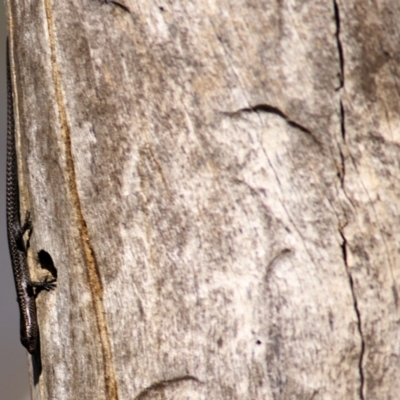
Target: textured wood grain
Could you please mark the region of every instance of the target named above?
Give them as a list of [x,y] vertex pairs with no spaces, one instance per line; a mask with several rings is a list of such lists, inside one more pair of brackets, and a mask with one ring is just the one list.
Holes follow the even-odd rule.
[[33,214],[34,232],[31,241],[30,265],[33,277],[42,273],[35,261],[35,253],[43,249],[51,255],[58,272],[58,289],[37,299],[41,330],[43,374],[33,390],[33,399],[397,399],[400,388],[398,291],[400,222],[398,203],[400,196],[399,48],[400,6],[390,1],[176,1],[156,2],[125,0],[119,4],[92,0],[50,1],[16,0],[8,3],[14,72],[22,203]]

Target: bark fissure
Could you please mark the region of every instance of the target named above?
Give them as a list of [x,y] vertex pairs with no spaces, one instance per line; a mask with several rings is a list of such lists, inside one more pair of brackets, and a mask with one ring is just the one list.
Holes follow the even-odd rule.
[[154,383],[148,387],[142,390],[133,400],[143,400],[151,395],[153,396],[159,394],[161,394],[163,390],[169,387],[185,382],[190,381],[201,384],[204,383],[195,377],[190,375],[186,375],[188,376],[183,376],[157,382]]
[[345,121],[345,114],[342,100],[340,98],[340,119],[341,131],[343,142],[346,142],[346,138]]
[[357,297],[356,297],[353,278],[349,270],[347,259],[347,240],[342,229],[338,229],[342,239],[342,245],[341,243],[343,258],[347,274],[349,281],[350,289],[353,301],[354,308],[357,319],[357,326],[361,341],[361,347],[360,354],[358,362],[358,367],[360,378],[360,385],[359,392],[360,400],[364,400],[364,379],[363,362],[365,350],[365,342],[363,334],[362,327],[361,314],[358,305]]
[[295,128],[308,135],[312,138],[314,142],[321,146],[321,144],[317,138],[313,134],[309,129],[297,122],[291,119],[283,112],[279,108],[266,104],[257,104],[257,105],[241,109],[234,112],[225,112],[222,114],[233,116],[238,115],[242,113],[250,113],[254,112],[257,113],[262,112],[267,113],[274,114],[284,119],[287,124],[292,127]]
[[336,30],[335,34],[338,51],[339,56],[340,70],[339,83],[340,81],[339,87],[335,89],[337,90],[343,88],[344,84],[344,65],[343,50],[341,41],[340,36],[340,17],[339,8],[336,0],[333,0],[334,12],[334,17],[336,26]]
[[[342,244],[341,244],[344,262],[347,274],[355,312],[357,320],[357,326],[361,342],[361,348],[358,363],[358,367],[360,378],[360,385],[359,392],[360,400],[364,400],[364,379],[363,362],[365,350],[365,342],[363,334],[361,316],[355,291],[354,282],[353,277],[349,269],[347,257],[347,241],[342,226],[339,230],[342,240]],[[339,79],[340,85],[336,90],[338,91],[344,88],[345,81],[344,76],[344,62],[343,49],[340,37],[341,29],[340,13],[337,1],[333,0],[334,16],[336,27],[336,33],[335,33],[339,59],[339,66],[340,70]],[[342,100],[339,93],[340,129],[344,146],[346,142],[346,135],[345,112]],[[342,168],[340,179],[341,183],[341,187],[347,197],[344,181],[345,179],[345,159],[342,150],[339,148],[341,163],[341,170]]]
[[122,3],[112,0],[100,0],[100,3],[105,4],[113,4],[118,7],[124,10],[129,13],[131,13],[131,12],[128,6],[127,6]]

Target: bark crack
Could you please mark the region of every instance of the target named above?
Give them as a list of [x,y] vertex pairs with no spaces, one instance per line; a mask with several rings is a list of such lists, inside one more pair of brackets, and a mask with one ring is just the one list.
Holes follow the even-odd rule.
[[[360,400],[364,400],[364,374],[363,365],[365,350],[365,341],[363,333],[361,315],[358,304],[353,277],[349,269],[347,255],[347,241],[344,232],[344,226],[338,229],[342,239],[342,243],[341,245],[344,263],[349,282],[350,290],[353,302],[353,305],[357,320],[357,328],[360,336],[361,346],[358,362],[358,368],[360,379],[359,396]],[[344,60],[343,49],[340,36],[341,32],[340,18],[340,14],[337,0],[333,0],[334,16],[336,27],[335,37],[338,51],[340,72],[339,73],[339,86],[334,90],[339,91],[344,88],[345,81],[344,72]],[[341,96],[339,93],[340,126],[340,129],[344,147],[346,144],[346,129],[345,110]],[[341,187],[344,193],[351,203],[352,203],[345,190],[345,158],[339,145],[339,150],[341,162],[341,172],[340,177]]]
[[359,392],[360,400],[364,400],[364,379],[363,362],[365,350],[365,342],[363,334],[362,327],[361,314],[358,305],[356,294],[355,295],[354,281],[348,267],[347,256],[347,241],[343,231],[344,227],[338,229],[342,239],[341,247],[342,247],[343,258],[346,270],[347,275],[349,280],[350,289],[353,301],[354,308],[357,319],[357,326],[361,341],[361,347],[360,354],[358,362],[358,367],[360,378],[360,385]]
[[174,378],[167,380],[163,380],[155,382],[148,387],[142,390],[133,400],[143,400],[147,398],[153,398],[155,394],[161,395],[166,388],[171,387],[178,385],[183,382],[191,381],[200,384],[204,383],[199,380],[199,379],[195,377],[190,375],[185,375],[187,376],[182,376]]
[[319,141],[309,129],[297,122],[291,119],[283,112],[279,108],[272,106],[268,104],[259,104],[245,108],[243,108],[233,112],[226,112],[222,113],[230,116],[234,116],[238,115],[242,113],[250,113],[254,112],[257,113],[262,112],[267,113],[274,114],[280,117],[285,120],[288,125],[299,130],[304,133],[308,134],[312,138],[314,142],[321,146],[321,144]]
[[344,143],[346,142],[346,138],[345,121],[345,113],[342,100],[340,98],[340,121],[342,138]]
[[128,6],[124,5],[124,4],[114,0],[100,0],[100,3],[105,4],[113,4],[118,7],[119,7],[127,12],[131,14],[131,11]]
[[344,63],[343,50],[341,41],[340,36],[340,17],[339,8],[336,0],[333,0],[334,12],[335,23],[336,25],[336,30],[335,34],[338,51],[339,57],[340,68],[339,81],[340,82],[339,87],[335,90],[340,90],[344,85]]

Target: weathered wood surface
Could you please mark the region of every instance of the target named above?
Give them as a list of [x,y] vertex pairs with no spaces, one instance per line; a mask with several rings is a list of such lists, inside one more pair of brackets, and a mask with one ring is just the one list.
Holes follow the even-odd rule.
[[400,330],[398,304],[400,221],[399,39],[400,3],[389,1],[164,1],[124,0],[125,8],[92,0],[51,1],[7,0],[14,75],[22,200],[33,216],[30,262],[33,275],[43,274],[35,264],[35,253],[42,249],[50,253],[58,270],[58,289],[37,299],[41,329],[43,374],[33,390],[33,399],[398,399],[400,394]]

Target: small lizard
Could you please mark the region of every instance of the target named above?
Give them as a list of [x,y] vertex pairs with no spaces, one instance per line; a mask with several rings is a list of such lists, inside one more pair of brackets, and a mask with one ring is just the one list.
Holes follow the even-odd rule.
[[20,310],[20,336],[21,342],[30,354],[34,354],[38,351],[39,345],[39,333],[35,300],[37,294],[43,289],[48,291],[54,289],[56,285],[54,280],[46,280],[42,282],[33,282],[30,277],[30,273],[27,263],[27,247],[23,237],[24,233],[32,230],[29,212],[27,212],[24,222],[21,227],[18,181],[18,170],[15,137],[15,127],[9,54],[9,44],[7,41],[7,98],[8,102],[7,117],[7,160],[6,193],[7,229],[9,248],[17,294],[17,299]]

